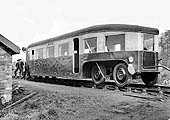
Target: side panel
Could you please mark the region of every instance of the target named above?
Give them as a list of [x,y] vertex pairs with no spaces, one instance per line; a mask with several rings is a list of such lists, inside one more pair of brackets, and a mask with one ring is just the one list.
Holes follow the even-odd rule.
[[143,50],[143,42],[142,33],[127,32],[125,38],[126,36],[125,43],[125,50],[127,51],[131,50],[129,51],[135,50],[133,51],[138,50]]
[[[108,61],[121,60],[123,60],[127,62],[128,64],[128,57],[132,56],[134,59],[133,65],[135,69],[136,72],[142,72],[146,71],[153,72],[157,72],[157,69],[142,69],[143,66],[142,61],[143,63],[143,59],[142,55],[143,51],[120,51],[116,52],[105,52],[101,53],[85,54],[79,56],[80,61],[79,62],[79,73],[76,73],[76,75],[73,71],[73,57],[75,56],[67,56],[57,57],[45,59],[40,59],[33,61],[28,61],[29,66],[30,70],[30,74],[33,76],[49,76],[67,78],[80,79],[84,76],[83,73],[83,68],[81,68],[88,64],[84,64],[86,63],[96,61],[104,61],[102,62]],[[109,64],[108,64],[109,66],[111,65]],[[91,69],[89,68],[88,68],[89,70]]]
[[[106,67],[110,67],[114,66],[114,62],[116,60],[122,60],[126,62],[128,65],[128,62],[129,64],[128,59],[130,56],[133,57],[134,60],[133,65],[136,72],[139,71],[140,67],[139,69],[138,62],[139,64],[138,53],[140,51],[119,51],[115,52],[108,52],[98,53],[88,54],[84,54],[84,59],[83,70],[87,69],[91,70],[92,69],[88,68],[92,66],[86,67],[87,64],[88,66],[88,63],[91,63],[95,61],[102,62],[104,64],[105,64]],[[111,63],[112,61],[113,63]]]
[[140,72],[138,73],[145,72],[158,72],[158,68],[153,67],[148,69],[144,68],[143,60],[145,60],[145,64],[145,65],[149,66],[147,65],[157,66],[158,64],[158,56],[156,52],[149,52],[147,53],[151,53],[152,57],[151,58],[150,54],[146,56],[145,55],[145,59],[143,57],[143,53],[148,51],[119,51],[115,52],[111,52],[99,53],[88,54],[86,58],[84,58],[84,63],[86,60],[86,64],[83,65],[83,69],[87,64],[88,66],[88,63],[95,61],[102,61],[104,65],[104,63],[106,63],[105,66],[108,67],[113,66],[111,65],[115,63],[109,64],[107,64],[109,63],[105,61],[110,61],[114,62],[114,60],[122,60],[128,63],[129,63],[128,59],[131,55],[133,57],[134,61],[132,64],[133,64],[135,71],[136,72]]
[[80,75],[78,74],[74,74],[73,71],[73,57],[71,56],[64,56],[60,57],[43,59],[38,59],[34,61],[28,61],[29,66],[30,70],[30,75],[33,76],[51,76],[55,77],[72,78],[80,78]]

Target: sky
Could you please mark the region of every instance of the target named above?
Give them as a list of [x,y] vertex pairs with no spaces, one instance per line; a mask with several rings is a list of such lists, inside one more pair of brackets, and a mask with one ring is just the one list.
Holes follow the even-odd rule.
[[[160,30],[160,34],[165,31],[170,29],[170,8],[169,6],[170,2],[167,0],[0,0],[1,5],[0,10],[1,17],[0,18],[0,34],[1,34],[21,48],[26,47],[30,44],[38,41],[53,37],[60,35],[90,26],[102,24],[130,24],[151,27],[157,28]],[[13,60],[15,60],[20,57],[20,58],[24,58],[24,55],[21,50],[21,54],[13,57]]]

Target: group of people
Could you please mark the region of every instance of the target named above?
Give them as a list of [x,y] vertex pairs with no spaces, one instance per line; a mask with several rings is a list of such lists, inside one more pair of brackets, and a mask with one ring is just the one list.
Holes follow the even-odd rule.
[[18,59],[15,65],[14,75],[14,79],[15,78],[19,77],[24,78],[26,74],[26,68],[25,70],[26,66],[26,63],[21,60],[23,59]]

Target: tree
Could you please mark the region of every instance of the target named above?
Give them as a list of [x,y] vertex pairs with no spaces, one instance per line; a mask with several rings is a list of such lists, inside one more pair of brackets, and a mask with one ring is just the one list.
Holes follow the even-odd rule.
[[161,48],[160,57],[161,57],[163,61],[162,61],[164,65],[168,66],[169,68],[170,66],[170,30],[167,30],[167,31],[161,34],[159,45]]

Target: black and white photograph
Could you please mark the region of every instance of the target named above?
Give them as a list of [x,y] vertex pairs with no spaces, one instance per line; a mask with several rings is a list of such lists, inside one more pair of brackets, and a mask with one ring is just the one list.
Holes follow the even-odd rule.
[[170,9],[168,0],[88,0],[1,0],[0,15],[0,120],[170,120],[170,17],[169,13]]

